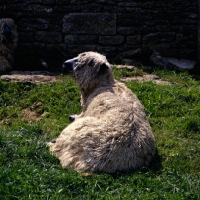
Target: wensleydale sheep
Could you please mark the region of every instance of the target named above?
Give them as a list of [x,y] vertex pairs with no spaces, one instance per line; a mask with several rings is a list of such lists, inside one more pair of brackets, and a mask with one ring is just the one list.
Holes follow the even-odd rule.
[[153,135],[145,114],[144,109],[135,94],[123,84],[114,79],[110,65],[104,56],[98,53],[92,52],[86,52],[78,55],[78,57],[68,60],[63,65],[63,69],[73,73],[76,81],[80,88],[82,100],[82,113],[76,117],[74,121],[62,131],[58,138],[50,143],[50,150],[54,155],[60,159],[63,168],[72,168],[78,171],[105,172],[112,173],[119,171],[128,171],[146,166],[150,163],[155,153],[155,143]]
[[14,23],[13,19],[9,18],[1,18],[0,21],[0,71],[3,71],[11,68],[14,62],[14,59],[13,54],[15,49],[17,45],[18,39],[18,35],[17,31],[16,26]]

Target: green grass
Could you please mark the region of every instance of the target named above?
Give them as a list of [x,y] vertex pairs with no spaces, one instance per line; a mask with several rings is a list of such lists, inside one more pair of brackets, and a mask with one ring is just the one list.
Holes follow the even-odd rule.
[[[59,77],[59,82],[41,85],[37,85],[25,83],[11,83],[0,81],[0,195],[0,199],[4,200],[9,199],[74,199],[139,199],[143,200],[168,199],[173,200],[200,199],[200,81],[194,79],[187,73],[178,73],[166,71],[156,71],[153,73],[160,76],[165,80],[170,81],[173,85],[157,85],[151,82],[146,83],[130,82],[126,84],[138,97],[144,106],[156,140],[157,148],[157,154],[150,167],[127,174],[118,173],[113,175],[107,174],[98,174],[86,177],[81,176],[81,174],[71,170],[62,169],[57,159],[50,154],[46,142],[59,135],[60,131],[69,124],[68,115],[81,112],[79,91],[73,80],[69,77]],[[124,76],[142,75],[143,71],[139,70],[132,72],[125,70],[121,70],[114,69],[114,75],[118,79]],[[29,108],[39,118],[33,119],[23,116],[23,110]],[[39,101],[40,105],[37,107]]]

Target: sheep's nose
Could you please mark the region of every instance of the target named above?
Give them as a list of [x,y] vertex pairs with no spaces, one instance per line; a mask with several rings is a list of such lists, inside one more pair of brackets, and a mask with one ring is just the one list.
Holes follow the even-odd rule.
[[72,73],[73,71],[73,69],[76,64],[78,60],[77,56],[76,58],[71,59],[67,60],[63,63],[62,68],[63,73]]
[[73,63],[69,62],[67,62],[67,61],[63,63],[62,68],[63,73],[72,73],[73,71]]

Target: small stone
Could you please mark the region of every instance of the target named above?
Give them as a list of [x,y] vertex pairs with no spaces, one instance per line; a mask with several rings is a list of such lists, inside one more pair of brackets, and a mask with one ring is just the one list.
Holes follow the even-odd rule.
[[135,68],[135,66],[127,65],[114,65],[115,68],[119,69],[123,69],[134,70]]

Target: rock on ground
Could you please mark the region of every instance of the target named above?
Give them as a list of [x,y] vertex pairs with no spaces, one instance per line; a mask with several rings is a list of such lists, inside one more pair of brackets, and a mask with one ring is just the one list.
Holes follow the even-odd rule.
[[168,85],[172,84],[170,82],[161,80],[159,76],[149,74],[149,75],[138,76],[134,77],[130,77],[122,78],[121,81],[124,82],[134,81],[145,82],[151,81],[159,85]]
[[168,57],[164,58],[172,65],[175,67],[180,69],[181,70],[189,70],[193,68],[194,68],[194,67],[196,63],[196,62],[192,60],[181,59],[171,58],[166,58]]
[[49,82],[56,82],[56,77],[52,74],[46,71],[13,71],[8,75],[3,75],[1,76],[1,80],[13,82],[29,82],[37,84],[41,84]]

